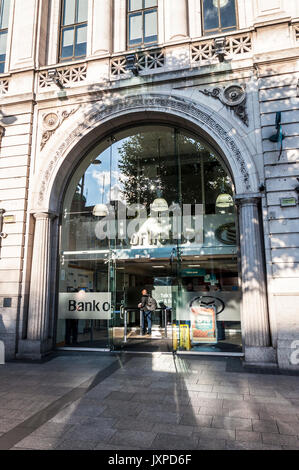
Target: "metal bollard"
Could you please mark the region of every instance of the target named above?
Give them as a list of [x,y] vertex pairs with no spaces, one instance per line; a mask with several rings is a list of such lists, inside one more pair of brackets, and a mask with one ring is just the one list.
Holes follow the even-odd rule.
[[5,347],[4,342],[0,340],[0,365],[4,365],[5,363]]

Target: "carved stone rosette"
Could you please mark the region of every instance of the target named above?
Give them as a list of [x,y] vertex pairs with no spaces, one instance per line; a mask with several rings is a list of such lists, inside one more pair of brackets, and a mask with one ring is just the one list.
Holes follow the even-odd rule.
[[42,150],[51,137],[66,119],[76,112],[78,108],[74,108],[69,111],[65,110],[63,111],[51,112],[47,114],[43,115],[42,123],[44,130],[41,141],[40,148]]
[[199,91],[207,96],[214,97],[212,98],[218,99],[225,105],[229,108],[233,110],[237,117],[247,126],[249,125],[249,121],[246,108],[246,94],[245,87],[238,84],[232,84],[226,87],[216,87],[212,89],[204,89]]

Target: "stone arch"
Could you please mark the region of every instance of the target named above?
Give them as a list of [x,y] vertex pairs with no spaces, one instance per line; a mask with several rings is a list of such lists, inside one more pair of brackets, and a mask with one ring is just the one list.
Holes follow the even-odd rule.
[[[129,95],[110,101],[108,100],[90,104],[75,113],[68,122],[68,127],[59,130],[53,139],[45,145],[41,155],[45,155],[44,162],[35,178],[37,184],[33,184],[33,188],[39,188],[33,193],[32,208],[31,212],[43,210],[57,212],[59,205],[58,199],[64,185],[73,169],[95,142],[119,127],[135,123],[139,123],[142,119],[146,121],[157,120],[180,125],[185,125],[210,142],[223,158],[229,169],[235,183],[236,194],[246,194],[258,192],[259,181],[257,172],[253,158],[254,150],[248,147],[237,128],[232,128],[231,123],[227,122],[212,110],[198,102],[176,95],[166,95],[158,93],[153,93],[142,95]],[[50,159],[45,157],[51,155]]]
[[[234,127],[214,111],[200,103],[178,95],[166,95],[159,92],[141,95],[130,95],[82,106],[69,113],[69,117],[46,143],[41,153],[41,165],[32,182],[32,196],[30,210],[35,219],[32,264],[28,313],[27,339],[19,342],[19,356],[39,357],[52,347],[49,343],[51,324],[53,325],[56,269],[55,250],[52,245],[57,243],[58,224],[55,215],[60,212],[60,206],[66,186],[72,173],[84,156],[95,146],[96,142],[110,135],[117,129],[138,123],[162,121],[191,130],[205,138],[223,158],[227,165],[235,184],[236,199],[239,206],[239,216],[241,239],[243,308],[242,306],[242,326],[245,348],[245,356],[248,361],[255,362],[259,360],[273,362],[273,353],[269,331],[269,324],[265,283],[265,271],[263,261],[258,207],[259,201],[259,180],[257,170],[253,159],[255,151],[243,137],[245,133],[241,127]],[[53,243],[53,219],[56,225]]]

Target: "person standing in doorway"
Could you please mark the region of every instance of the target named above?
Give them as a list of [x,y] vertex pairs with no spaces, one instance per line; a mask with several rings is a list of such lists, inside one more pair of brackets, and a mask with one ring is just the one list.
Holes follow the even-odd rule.
[[143,289],[141,293],[142,294],[141,301],[138,305],[142,312],[142,320],[141,325],[142,335],[146,335],[146,322],[147,324],[147,334],[151,336],[152,318],[152,312],[157,308],[157,304],[155,300],[149,295],[147,290]]

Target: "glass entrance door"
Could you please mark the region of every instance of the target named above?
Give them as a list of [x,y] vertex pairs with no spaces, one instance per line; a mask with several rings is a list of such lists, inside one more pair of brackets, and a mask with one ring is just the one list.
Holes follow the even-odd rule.
[[112,316],[110,283],[109,268],[110,270],[109,250],[99,251],[93,253],[77,250],[72,251],[62,251],[60,257],[60,271],[58,301],[58,312],[56,338],[56,343],[57,347],[69,347],[95,349],[110,349],[111,339],[109,333],[109,326]]
[[[122,349],[144,351],[172,351],[172,287],[177,280],[170,262],[170,258],[164,258],[156,260],[146,258],[140,259],[115,259],[111,264],[111,281],[112,315],[110,325],[113,350]],[[151,334],[144,334],[142,325],[143,313],[139,306],[144,289],[156,302],[156,308],[150,316],[146,315],[144,326],[146,330],[151,330]],[[147,323],[150,318],[150,324]]]

